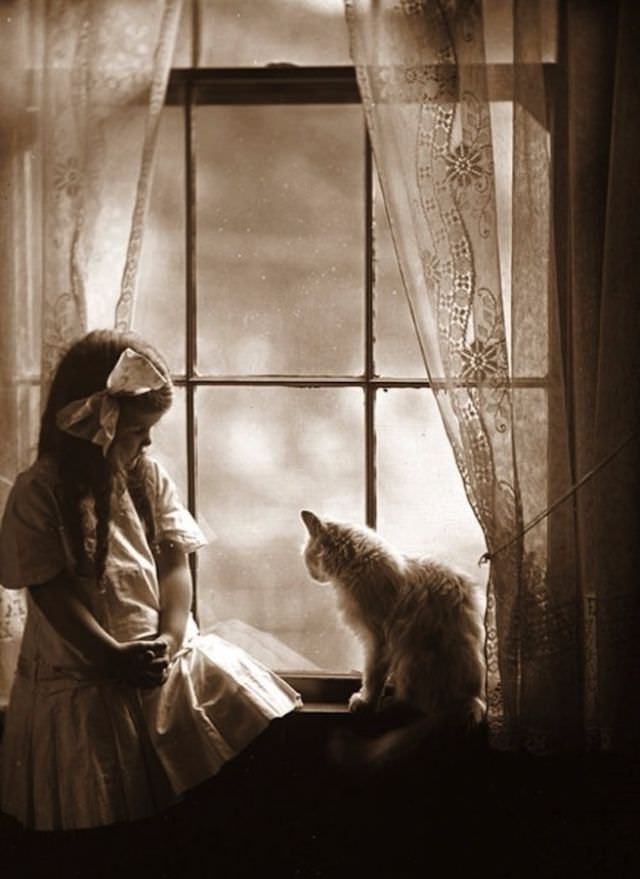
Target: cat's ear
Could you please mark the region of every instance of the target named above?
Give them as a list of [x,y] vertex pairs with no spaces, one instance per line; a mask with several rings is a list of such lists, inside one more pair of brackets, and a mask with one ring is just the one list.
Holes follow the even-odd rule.
[[316,536],[322,529],[322,522],[315,514],[307,510],[303,510],[300,515],[309,533],[312,537]]

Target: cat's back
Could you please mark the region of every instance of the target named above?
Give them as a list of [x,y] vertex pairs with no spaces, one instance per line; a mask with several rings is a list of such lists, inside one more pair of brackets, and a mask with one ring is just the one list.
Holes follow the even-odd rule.
[[427,556],[405,556],[404,561],[405,579],[406,583],[403,595],[404,613],[408,614],[412,613],[420,615],[426,610],[431,614],[471,615],[480,618],[480,606],[478,586],[466,573],[443,562]]

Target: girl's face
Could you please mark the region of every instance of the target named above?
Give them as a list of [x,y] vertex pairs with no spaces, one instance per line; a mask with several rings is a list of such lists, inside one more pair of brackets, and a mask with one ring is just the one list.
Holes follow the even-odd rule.
[[132,406],[122,406],[118,421],[116,434],[111,447],[111,454],[119,466],[124,469],[129,469],[134,463],[143,450],[151,444],[150,430],[160,419],[163,412],[139,412]]

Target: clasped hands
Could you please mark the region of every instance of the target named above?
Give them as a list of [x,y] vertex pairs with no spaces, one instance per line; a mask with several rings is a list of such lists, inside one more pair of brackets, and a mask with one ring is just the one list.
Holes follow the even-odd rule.
[[161,686],[167,679],[170,662],[171,646],[167,638],[163,636],[152,640],[136,641],[117,643],[109,663],[109,669],[111,676],[134,687],[149,689]]

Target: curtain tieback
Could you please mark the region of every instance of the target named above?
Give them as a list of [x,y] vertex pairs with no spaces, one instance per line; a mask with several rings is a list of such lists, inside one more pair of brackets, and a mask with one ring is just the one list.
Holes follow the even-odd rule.
[[607,465],[631,442],[640,435],[640,430],[637,429],[629,435],[608,455],[586,473],[565,492],[543,511],[537,515],[514,536],[494,550],[483,554],[478,561],[479,566],[492,561],[495,557],[518,541],[530,530],[546,518],[556,508],[574,494],[587,482]]

